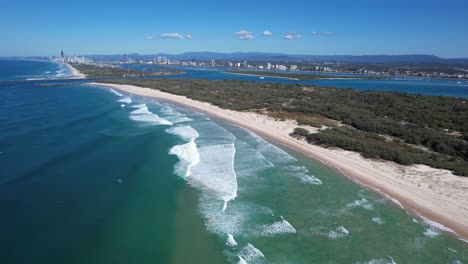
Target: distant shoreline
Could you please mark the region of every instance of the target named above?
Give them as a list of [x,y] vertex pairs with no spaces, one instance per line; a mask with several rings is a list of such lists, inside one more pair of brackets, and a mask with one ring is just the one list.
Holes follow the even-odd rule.
[[[221,73],[230,74],[248,76],[275,78],[291,80],[300,81],[326,80],[349,80],[370,79],[366,77],[343,77],[330,75],[330,76],[307,74],[283,73],[278,73],[278,75],[275,75],[275,73],[268,74],[268,72],[263,73],[265,72],[252,71],[252,73],[231,71],[224,71]],[[294,77],[292,76],[302,76],[305,78]],[[285,76],[287,75],[293,75],[291,76]]]
[[266,75],[254,74],[240,73],[224,71],[221,73],[237,75],[248,76],[264,77],[275,78],[285,79],[292,80],[300,80],[299,78],[295,78],[280,76]]
[[64,65],[68,67],[71,72],[73,76],[70,78],[75,79],[82,79],[86,78],[86,75],[82,73],[75,68],[71,65],[67,63],[65,63],[59,62],[59,63]]
[[[436,169],[423,165],[402,166],[392,162],[367,159],[354,152],[335,149],[329,149],[309,144],[305,141],[293,138],[289,135],[298,124],[293,120],[277,121],[269,117],[251,112],[241,112],[223,109],[205,102],[196,101],[185,97],[163,92],[157,90],[128,85],[97,83],[91,83],[92,85],[108,87],[139,95],[161,99],[219,118],[251,130],[263,137],[301,153],[308,157],[321,162],[367,188],[377,192],[393,201],[398,205],[426,223],[446,233],[454,235],[468,243],[468,200],[463,198],[465,194],[457,186],[468,186],[468,178],[459,177],[446,170]],[[450,196],[444,195],[450,193]]]

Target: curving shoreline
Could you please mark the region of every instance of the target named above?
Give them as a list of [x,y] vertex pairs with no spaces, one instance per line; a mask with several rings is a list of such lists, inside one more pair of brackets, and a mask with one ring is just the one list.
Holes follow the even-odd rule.
[[289,136],[293,129],[298,126],[296,122],[291,120],[283,121],[277,121],[269,117],[250,112],[239,112],[220,108],[207,103],[193,100],[186,97],[167,93],[152,89],[128,85],[96,83],[90,85],[109,87],[138,95],[161,99],[222,119],[253,131],[259,135],[303,154],[310,158],[321,162],[367,188],[377,192],[390,199],[416,217],[434,226],[431,221],[439,223],[447,228],[439,226],[439,230],[458,237],[464,241],[468,241],[468,178],[459,177],[446,170],[436,169],[423,165],[402,166],[392,162],[364,159],[358,153],[335,149],[329,149],[309,144],[302,140],[298,140]]
[[82,79],[86,78],[86,75],[82,73],[75,68],[71,65],[67,63],[62,63],[65,65],[69,68],[73,76],[71,77],[74,79]]

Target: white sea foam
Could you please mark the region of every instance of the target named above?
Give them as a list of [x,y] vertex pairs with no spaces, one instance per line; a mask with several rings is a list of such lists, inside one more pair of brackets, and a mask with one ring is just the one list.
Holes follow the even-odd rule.
[[372,259],[367,261],[362,262],[360,261],[354,263],[356,264],[396,264],[396,263],[391,256],[386,256],[388,257],[376,259]]
[[54,76],[59,78],[62,77],[69,75],[72,75],[67,71],[69,71],[68,67],[62,64],[61,64],[59,69],[56,71],[56,76]]
[[127,105],[124,104],[119,105],[121,106],[121,108],[125,107]]
[[227,239],[225,244],[232,247],[237,246],[237,244],[236,240],[235,240],[233,235],[229,233],[227,233]]
[[164,118],[175,124],[179,123],[183,123],[192,121],[194,120],[181,113],[177,111],[171,107],[167,106],[165,106],[159,110]]
[[349,235],[349,231],[343,226],[340,226],[334,229],[331,229],[327,227],[323,227],[322,226],[318,227],[314,227],[310,228],[308,233],[312,234],[313,235],[318,235],[326,237],[330,239],[335,239],[342,238],[348,235]]
[[201,136],[197,140],[198,151],[200,158],[200,162],[192,168],[192,174],[187,179],[189,183],[210,192],[215,195],[216,199],[222,200],[222,204],[219,205],[219,209],[225,209],[228,202],[236,198],[237,194],[237,176],[234,169],[234,163],[236,150],[235,143],[236,138],[228,131],[212,121],[200,122],[192,124]]
[[254,263],[260,259],[265,257],[263,253],[258,249],[251,244],[249,242],[239,253],[239,258],[245,262],[250,263],[254,262]]
[[367,200],[364,198],[363,198],[359,200],[356,200],[346,205],[347,208],[361,207],[367,210],[373,210],[374,208],[372,204]]
[[124,95],[120,93],[111,88],[109,88],[109,91],[114,94],[121,97]]
[[118,100],[117,102],[125,103],[128,104],[132,103],[132,99],[129,97],[123,97],[123,98]]
[[173,125],[172,123],[167,120],[162,118],[148,110],[147,105],[145,104],[138,104],[140,105],[135,105],[131,107],[133,108],[137,108],[137,110],[133,110],[130,114],[130,119],[134,120],[135,121],[148,123],[154,125]]
[[321,185],[322,181],[314,176],[310,174],[309,170],[303,166],[294,164],[298,161],[285,151],[279,148],[260,137],[253,132],[249,130],[243,129],[249,134],[251,139],[247,139],[246,142],[250,145],[257,151],[267,160],[273,165],[274,164],[281,165],[280,168],[284,168],[291,175],[298,178],[301,182],[306,184]]
[[452,248],[448,248],[449,251],[453,253],[458,253],[458,251]]
[[240,256],[238,256],[239,259],[238,264],[249,264]]
[[432,237],[430,238],[436,237],[440,235],[441,234],[435,231],[430,229],[426,229],[424,233],[425,236]]
[[385,222],[382,218],[378,217],[374,217],[373,216],[372,221],[378,224],[384,224]]
[[172,134],[176,135],[185,140],[189,141],[194,140],[199,137],[199,133],[194,129],[190,126],[176,126],[166,129],[166,132]]
[[317,185],[321,185],[322,181],[314,176],[309,174],[311,173],[309,171],[306,167],[298,165],[290,165],[285,167],[286,170],[291,171],[291,174],[296,177],[299,178],[302,183]]
[[262,236],[269,237],[274,236],[279,234],[283,234],[292,233],[292,234],[296,233],[296,229],[287,221],[283,219],[283,220],[272,223],[274,224],[264,225],[256,229],[255,232],[258,236]]
[[331,230],[327,235],[328,238],[333,239],[341,238],[346,236],[349,235],[349,231],[344,227],[343,226],[339,226],[336,230]]
[[233,200],[237,195],[237,180],[233,165],[235,152],[234,143],[231,144],[207,145],[202,145],[198,148],[200,158],[200,162],[193,167],[193,173],[190,178],[191,182],[215,192],[225,202]]
[[166,129],[166,132],[176,135],[190,142],[180,145],[173,146],[168,153],[175,155],[179,158],[179,162],[175,166],[175,172],[182,177],[186,177],[191,175],[191,168],[196,165],[200,162],[200,158],[195,141],[199,136],[198,132],[189,126],[179,126]]
[[[437,230],[448,232],[456,234],[453,230],[437,222],[431,220],[421,215],[420,214],[420,218],[424,221],[423,222],[431,227],[430,230],[433,230],[431,231],[435,232],[434,229]],[[429,231],[429,229],[425,231],[425,235],[427,231]],[[431,234],[431,232],[427,232],[429,233],[427,234]]]
[[285,164],[290,163],[298,161],[285,151],[279,148],[260,137],[250,130],[244,129],[252,138],[246,142],[256,149],[260,153],[267,159],[274,164]]
[[258,173],[266,169],[275,167],[272,163],[267,160],[264,156],[248,144],[240,140],[236,140],[235,146],[239,155],[236,155],[235,165],[235,169],[238,180],[243,182],[246,188],[251,188],[256,185],[257,186],[263,187],[262,181],[257,177],[253,177]]

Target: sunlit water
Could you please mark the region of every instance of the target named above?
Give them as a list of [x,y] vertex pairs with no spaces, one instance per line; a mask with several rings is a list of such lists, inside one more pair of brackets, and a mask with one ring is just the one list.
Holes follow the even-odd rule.
[[466,263],[468,259],[468,244],[410,216],[396,204],[368,191],[333,171],[292,151],[278,147],[247,130],[164,102],[136,96],[115,90],[87,85],[55,86],[45,87],[26,82],[0,83],[0,258],[3,263]]

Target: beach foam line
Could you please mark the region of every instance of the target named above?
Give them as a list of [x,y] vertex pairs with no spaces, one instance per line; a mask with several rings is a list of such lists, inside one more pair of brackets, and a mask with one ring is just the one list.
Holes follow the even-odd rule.
[[132,99],[129,97],[124,97],[121,99],[117,100],[117,102],[125,103],[128,104],[132,103]]
[[242,129],[250,135],[252,140],[244,141],[249,144],[260,153],[267,159],[274,164],[279,164],[283,165],[284,164],[296,162],[297,160],[288,153],[280,148],[270,143],[253,132],[247,129]]
[[228,202],[234,200],[237,196],[237,177],[234,166],[236,150],[235,145],[236,137],[224,128],[212,121],[204,121],[192,124],[201,136],[197,139],[197,143],[200,160],[198,164],[192,167],[192,174],[187,179],[191,184],[214,193],[216,197],[223,202],[221,210],[226,210]]
[[199,135],[197,131],[190,126],[178,126],[167,129],[166,128],[166,132],[172,134],[176,135],[185,140],[190,141],[184,144],[174,146],[169,150],[169,154],[175,155],[179,158],[179,162],[175,166],[175,171],[179,176],[183,177],[187,177],[191,175],[191,168],[196,165],[200,162],[200,158],[195,140]]
[[245,140],[250,145],[264,157],[273,165],[275,166],[275,164],[279,165],[287,171],[293,176],[299,179],[302,183],[315,185],[319,185],[323,184],[321,180],[310,174],[309,170],[303,166],[295,164],[299,161],[288,153],[280,148],[279,148],[260,137],[256,134],[248,129],[244,129],[250,136],[252,140]]
[[122,97],[124,95],[111,88],[107,89],[112,93],[118,96]]
[[374,207],[369,201],[364,198],[358,200],[356,200],[352,202],[347,204],[346,207],[349,208],[360,207],[370,211],[374,209]]
[[130,113],[130,119],[131,119],[138,122],[143,122],[148,123],[154,125],[173,125],[171,122],[162,118],[148,110],[148,108],[146,104],[138,104],[140,105],[135,105],[131,107],[134,108],[138,108]]
[[292,172],[292,175],[298,178],[299,178],[302,183],[317,185],[321,185],[323,184],[321,180],[310,174],[309,170],[303,166],[293,165],[289,165],[291,166],[286,166],[285,169]]
[[183,123],[192,121],[194,120],[181,113],[177,111],[173,108],[169,106],[165,106],[159,110],[162,116],[166,119],[173,123],[177,124],[178,123]]

